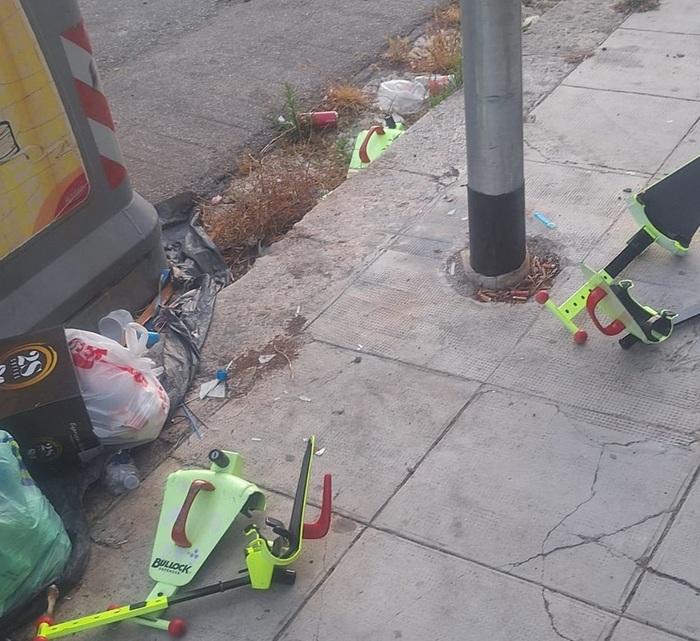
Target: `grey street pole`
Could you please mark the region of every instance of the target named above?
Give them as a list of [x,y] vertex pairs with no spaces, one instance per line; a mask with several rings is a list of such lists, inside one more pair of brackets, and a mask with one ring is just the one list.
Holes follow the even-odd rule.
[[521,0],[461,0],[461,13],[467,146],[469,232],[469,262],[476,276],[503,277],[503,285],[507,287],[509,275],[518,278],[526,268],[525,209],[523,153],[522,36],[522,19]]

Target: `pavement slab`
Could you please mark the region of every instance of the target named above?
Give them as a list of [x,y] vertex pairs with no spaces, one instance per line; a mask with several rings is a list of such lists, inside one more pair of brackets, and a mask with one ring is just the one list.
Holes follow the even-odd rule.
[[[526,226],[528,236],[546,238],[566,258],[578,262],[604,238],[608,237],[610,228],[626,207],[627,190],[639,191],[647,184],[649,177],[625,172],[583,168],[570,165],[525,161],[526,190]],[[445,190],[444,196],[432,204],[390,247],[401,252],[414,239],[434,240],[455,251],[463,248],[468,242],[468,228],[466,198],[466,177],[460,173],[456,182]],[[557,225],[556,230],[550,230],[532,216],[536,210],[541,212]]]
[[[430,257],[391,250],[380,256],[311,327],[311,333],[317,339],[351,349],[361,345],[363,350],[373,354],[472,379],[484,380],[492,374],[500,362],[509,354],[532,321],[515,307],[485,305],[459,293],[453,288],[448,275],[449,263],[458,260],[445,261],[442,252]],[[492,340],[494,334],[500,335],[497,343]]]
[[[576,407],[630,420],[625,428],[642,435],[652,434],[660,442],[674,442],[687,445],[694,441],[700,414],[700,407],[692,365],[694,357],[676,338],[657,346],[636,346],[629,350],[622,350],[615,340],[600,335],[584,313],[575,319],[581,328],[589,331],[589,341],[583,346],[574,344],[570,334],[548,310],[525,306],[519,308],[522,315],[533,315],[536,320],[527,334],[512,351],[510,357],[501,363],[487,382],[509,389],[515,389]],[[646,304],[657,305],[662,301],[667,309],[680,309],[685,301],[695,299],[692,291],[638,282],[634,293]],[[565,270],[573,277],[568,285],[565,279],[553,289],[552,299],[561,302],[584,280],[574,267]],[[679,328],[679,336],[689,328]]]
[[670,633],[663,631],[629,620],[622,620],[616,629],[609,641],[677,641],[682,638]]
[[[700,269],[700,254],[695,251],[695,244],[685,256],[678,256],[654,244],[623,271],[622,277],[628,278],[639,285],[634,291],[634,295],[647,302],[641,291],[641,282],[654,284],[658,286],[653,293],[662,295],[660,300],[648,301],[657,305],[664,300],[661,307],[668,307],[683,302],[683,297],[679,297],[678,292],[689,294],[691,303],[700,302],[700,295],[692,293],[696,290],[698,269]],[[601,269],[626,247],[626,243],[640,229],[628,213],[621,216],[610,228],[607,233],[585,258],[584,262],[595,269]]]
[[576,68],[564,81],[564,85],[600,89],[607,89],[613,87],[615,91],[643,94],[698,101],[700,97],[700,88],[695,80],[700,56],[700,35],[672,33],[657,33],[652,36],[646,31],[629,29],[620,29],[607,38],[601,46],[596,49],[595,54]]
[[561,86],[548,99],[533,110],[534,121],[525,124],[525,158],[545,162],[558,162],[620,170],[652,175],[659,169],[679,140],[687,133],[697,120],[698,108],[696,102],[662,97],[606,90]]
[[[444,548],[453,553],[609,608],[621,607],[638,572],[637,563],[656,542],[699,463],[700,458],[694,451],[628,435],[579,415],[572,408],[506,390],[483,389],[377,519],[376,526]],[[438,500],[441,511],[425,510]]]
[[[429,549],[389,534],[367,530],[344,558],[342,563],[315,594],[281,637],[279,641],[356,641],[360,639],[372,639],[376,641],[424,641],[428,639],[463,639],[467,641],[547,641],[604,639],[614,620],[611,616],[581,603],[433,549]],[[432,515],[437,512],[424,506]]]
[[364,351],[340,349],[319,343],[304,345],[293,364],[293,379],[287,367],[262,379],[246,397],[230,401],[206,421],[209,427],[201,440],[192,438],[178,450],[178,456],[188,460],[204,448],[223,447],[238,448],[247,460],[250,477],[277,491],[292,495],[296,484],[298,464],[304,447],[303,438],[316,434],[317,448],[325,450],[315,463],[316,474],[310,494],[311,500],[320,500],[322,472],[331,472],[334,478],[334,503],[336,510],[368,522],[408,476],[410,472],[473,396],[478,387],[477,383],[448,377],[369,356]]
[[672,527],[658,549],[648,563],[648,569],[628,610],[631,615],[658,625],[675,632],[696,638],[700,637],[700,560],[697,554],[697,533],[700,516],[700,489],[696,484],[690,491]]
[[621,27],[627,29],[642,29],[654,32],[659,32],[700,35],[700,21],[697,14],[697,5],[694,0],[675,0],[671,1],[661,2],[659,8],[653,11],[633,13]]
[[[355,176],[341,185],[332,196],[324,200],[286,235],[282,242],[273,244],[250,272],[219,294],[208,338],[203,350],[204,374],[213,374],[237,355],[273,340],[291,322],[297,323],[298,315],[310,322],[323,312],[407,225],[420,216],[441,196],[445,186],[431,176],[417,175],[384,168]],[[445,179],[455,181],[453,176]]]
[[677,169],[700,155],[700,117],[695,124],[685,137],[684,137],[670,155],[658,173],[656,179],[660,178],[664,175]]

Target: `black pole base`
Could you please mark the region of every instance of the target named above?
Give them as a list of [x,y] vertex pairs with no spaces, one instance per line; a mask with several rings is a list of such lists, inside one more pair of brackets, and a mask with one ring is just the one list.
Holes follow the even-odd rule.
[[477,274],[492,277],[511,273],[521,268],[526,258],[526,244],[524,212],[525,208],[525,194],[524,185],[510,193],[496,196],[488,195],[472,190],[468,185],[469,243],[470,265]]

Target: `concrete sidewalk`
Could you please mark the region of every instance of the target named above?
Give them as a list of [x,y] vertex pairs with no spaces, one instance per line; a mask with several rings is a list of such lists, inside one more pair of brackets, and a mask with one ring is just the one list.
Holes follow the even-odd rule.
[[[556,321],[533,302],[516,306],[479,303],[458,293],[448,272],[467,236],[462,97],[454,96],[411,129],[370,171],[348,181],[320,205],[242,279],[222,293],[207,348],[203,377],[249,348],[259,349],[303,316],[297,356],[259,379],[246,395],[210,409],[203,438],[189,440],[138,489],[110,513],[93,534],[100,542],[81,590],[62,608],[61,618],[148,593],[147,564],[165,475],[184,464],[203,464],[210,447],[237,449],[247,458],[247,476],[271,491],[269,515],[287,515],[306,435],[315,433],[324,455],[316,457],[312,493],[319,498],[323,471],[333,473],[336,516],[326,540],[306,542],[296,584],[260,594],[245,590],[179,606],[173,614],[188,620],[191,640],[382,641],[472,640],[477,641],[645,641],[700,640],[700,559],[694,534],[700,527],[697,366],[700,356],[696,326],[680,327],[666,344],[623,351],[614,341],[592,331],[587,346],[576,346]],[[576,33],[599,42],[621,19],[595,2],[565,0],[533,27],[538,49],[526,53],[529,113],[526,124],[528,234],[546,237],[566,260],[552,295],[559,301],[579,285],[579,261],[600,267],[620,249],[635,229],[624,207],[625,189],[635,190],[700,153],[700,15],[693,0],[662,0],[661,10],[630,16],[574,71],[558,62],[556,44]],[[698,300],[699,255],[677,259],[654,246],[627,270],[641,301],[673,309]],[[243,565],[241,528],[235,527],[196,583],[231,578]],[[122,623],[120,640],[162,639],[164,634]],[[558,227],[550,231],[532,217],[533,210],[543,211]]]

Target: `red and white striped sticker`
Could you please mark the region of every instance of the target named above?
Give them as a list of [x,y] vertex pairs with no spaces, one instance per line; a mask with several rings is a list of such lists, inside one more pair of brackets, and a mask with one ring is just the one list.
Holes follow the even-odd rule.
[[99,152],[102,165],[110,188],[114,189],[126,179],[127,173],[115,133],[115,129],[106,97],[102,91],[96,64],[87,32],[82,18],[79,23],[61,34],[61,39],[74,79],[75,88],[88,121]]

